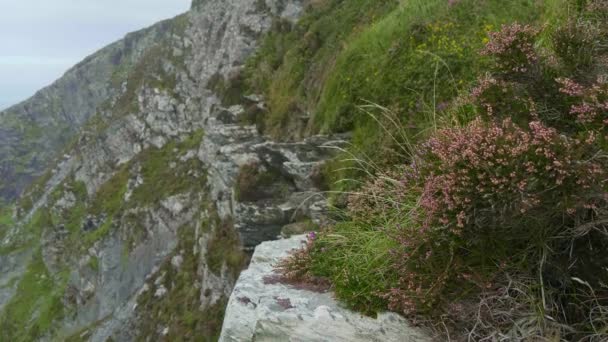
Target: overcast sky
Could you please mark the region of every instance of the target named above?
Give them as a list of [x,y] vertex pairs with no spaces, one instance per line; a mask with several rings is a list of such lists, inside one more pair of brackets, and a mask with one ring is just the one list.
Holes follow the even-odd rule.
[[108,44],[122,38],[125,34],[148,26],[160,20],[169,18],[187,11],[192,0],[0,0],[0,110],[24,100],[32,95],[38,90],[60,77],[65,71],[87,56]]

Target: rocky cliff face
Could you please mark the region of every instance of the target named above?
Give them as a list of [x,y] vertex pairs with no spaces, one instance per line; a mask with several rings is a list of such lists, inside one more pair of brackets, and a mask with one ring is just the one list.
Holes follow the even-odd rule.
[[108,105],[120,93],[129,73],[154,47],[164,44],[172,35],[177,23],[187,18],[176,18],[128,35],[124,39],[109,46],[90,56],[71,69],[60,79],[48,87],[41,90],[31,98],[0,113],[0,172],[3,176],[0,180],[0,199],[13,200],[36,178],[40,176],[69,144],[83,126],[104,104]]
[[296,21],[303,8],[305,0],[195,0],[191,12],[131,35],[83,61],[52,86],[0,115],[0,168],[2,172],[1,196],[12,199],[28,186],[13,208],[10,229],[0,229],[0,340],[21,341],[41,340],[104,341],[214,340],[219,337],[224,311],[241,270],[246,266],[249,251],[263,241],[276,239],[284,226],[297,231],[311,229],[324,219],[326,210],[320,168],[344,142],[346,136],[314,136],[300,142],[278,143],[260,135],[255,126],[246,124],[252,112],[266,110],[262,96],[244,93],[235,83],[248,56],[255,50],[257,40],[278,20]]

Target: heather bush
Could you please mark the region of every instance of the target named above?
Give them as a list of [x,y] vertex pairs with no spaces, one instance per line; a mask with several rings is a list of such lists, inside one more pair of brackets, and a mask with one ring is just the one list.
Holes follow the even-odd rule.
[[606,108],[606,90],[608,59],[608,29],[606,25],[608,16],[608,5],[603,1],[592,1],[583,7],[584,11],[579,15],[567,19],[565,23],[549,34],[552,50],[535,48],[535,41],[539,38],[540,30],[520,24],[503,25],[500,31],[490,34],[489,42],[480,53],[491,60],[489,72],[478,79],[477,85],[461,104],[475,108],[475,112],[486,119],[502,120],[509,117],[515,122],[523,125],[532,120],[538,120],[569,135],[575,135],[597,128],[605,118]]
[[[608,274],[601,271],[608,263],[604,251],[608,246],[606,200],[606,164],[594,141],[570,138],[534,120],[524,129],[507,119],[500,123],[488,122],[478,119],[464,127],[440,130],[425,143],[418,146],[412,163],[372,179],[360,192],[351,195],[349,209],[352,221],[346,226],[358,228],[356,235],[339,224],[310,241],[306,250],[298,252],[281,267],[290,279],[306,280],[321,276],[329,277],[336,287],[338,296],[345,298],[356,308],[368,312],[386,307],[419,321],[428,319],[446,326],[453,336],[474,336],[474,340],[491,337],[518,340],[528,336],[545,337],[556,333],[564,339],[605,333],[608,303]],[[360,252],[363,247],[375,249],[379,258],[364,262],[371,254]],[[361,258],[361,263],[339,263],[347,250],[349,258]],[[518,324],[522,320],[530,320],[522,331]]]
[[529,75],[533,70],[539,59],[534,46],[539,31],[529,25],[516,24],[504,25],[500,31],[490,33],[490,37],[489,41],[481,52],[482,55],[492,56],[495,60],[493,68],[496,73],[500,73],[503,77],[507,77],[511,78],[520,75]]
[[[544,315],[555,317],[567,314],[571,299],[579,306],[583,300],[564,293],[581,293],[572,279],[582,279],[604,295],[608,295],[601,285],[608,277],[598,277],[588,270],[570,266],[577,261],[585,263],[602,258],[602,249],[608,242],[606,237],[581,228],[587,223],[596,228],[603,228],[606,189],[603,183],[606,178],[605,166],[599,157],[594,157],[595,142],[570,139],[536,121],[531,122],[527,129],[520,128],[507,119],[499,124],[476,120],[464,128],[442,130],[421,147],[418,156],[395,183],[420,194],[418,206],[413,212],[408,206],[409,226],[399,226],[391,232],[402,246],[395,250],[397,271],[400,275],[397,285],[386,294],[390,308],[408,315],[426,314],[443,316],[447,321],[455,321],[453,307],[465,307],[480,294],[505,289],[505,279],[535,279],[538,286],[547,286],[547,291],[534,305],[538,305],[549,298],[555,307],[541,306]],[[513,327],[517,314],[534,315],[534,306],[530,304],[526,309],[514,314],[511,321],[490,323],[493,330],[504,333]],[[568,248],[594,240],[596,250],[591,249],[573,256]],[[386,181],[391,195],[391,203],[399,203],[399,192]],[[567,322],[579,322],[587,316],[567,317]],[[558,290],[552,287],[556,283],[563,287]],[[358,207],[356,211],[365,211],[365,207]],[[539,327],[539,335],[547,333]],[[368,210],[377,210],[374,203]]]

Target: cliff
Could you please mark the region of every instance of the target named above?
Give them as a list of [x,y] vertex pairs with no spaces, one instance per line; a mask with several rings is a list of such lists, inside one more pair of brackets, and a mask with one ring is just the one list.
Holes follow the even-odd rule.
[[124,39],[109,46],[90,56],[66,72],[64,76],[49,86],[39,91],[30,99],[11,107],[0,113],[0,171],[3,177],[0,181],[0,199],[13,200],[20,195],[33,180],[41,176],[63,151],[68,152],[70,144],[90,118],[104,107],[110,106],[112,100],[118,97],[127,78],[129,71],[142,62],[143,58],[155,47],[166,43],[177,28],[177,23],[186,21],[185,16],[159,23],[150,28],[129,34]]
[[257,40],[278,20],[295,21],[302,9],[301,1],[196,1],[190,12],[131,35],[97,53],[70,70],[65,76],[27,101],[4,111],[0,117],[2,196],[8,199],[20,196],[8,215],[11,223],[0,231],[0,339],[15,341],[48,340],[130,341],[135,340],[217,339],[225,306],[241,269],[246,265],[248,250],[265,240],[277,238],[282,227],[295,221],[311,226],[323,219],[326,206],[315,177],[324,161],[332,157],[336,147],[344,145],[343,137],[312,136],[299,142],[273,142],[242,120],[253,109],[265,110],[264,98],[255,94],[239,93],[227,102],[225,84],[242,69],[246,59],[255,49]]

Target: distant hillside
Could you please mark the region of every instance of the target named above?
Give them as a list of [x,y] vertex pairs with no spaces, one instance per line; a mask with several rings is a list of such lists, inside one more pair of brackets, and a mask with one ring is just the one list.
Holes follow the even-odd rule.
[[145,52],[161,42],[170,31],[171,23],[167,21],[128,35],[124,39],[105,48],[88,57],[65,73],[65,75],[51,85],[41,90],[29,99],[0,112],[0,181],[0,199],[13,200],[59,156],[61,151],[65,149],[89,118],[97,112],[102,103],[107,103],[120,94],[122,85],[128,75],[124,71],[130,69],[141,59]]

